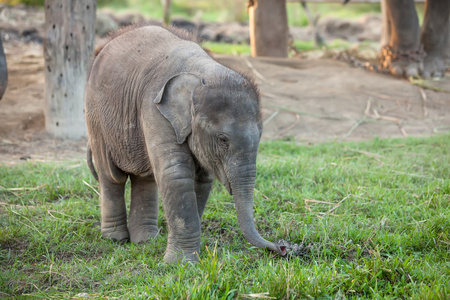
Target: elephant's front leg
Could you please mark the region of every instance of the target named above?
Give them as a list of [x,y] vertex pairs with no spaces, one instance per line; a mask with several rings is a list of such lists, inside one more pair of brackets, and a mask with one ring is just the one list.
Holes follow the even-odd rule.
[[420,45],[419,32],[420,30],[419,23],[413,0],[383,0],[382,3],[387,20],[384,25],[388,25],[387,31],[384,35],[389,37],[388,45],[383,45],[381,53],[382,66],[396,76],[417,76],[422,71],[423,65],[423,57]]
[[201,235],[200,220],[198,212],[196,195],[195,190],[195,167],[192,158],[189,154],[182,154],[178,153],[176,157],[166,158],[162,166],[159,176],[158,184],[161,192],[164,210],[168,226],[168,241],[164,261],[169,262],[181,261],[184,259],[188,261],[198,261],[198,254],[200,250],[200,241]]
[[130,176],[131,184],[131,200],[129,222],[130,240],[134,243],[138,243],[145,242],[152,238],[156,237],[158,233],[157,221],[159,208],[158,205],[158,189],[153,175],[145,177],[134,176]]
[[424,20],[421,32],[421,42],[423,45],[426,55],[424,59],[424,64],[423,77],[427,78],[431,76],[436,77],[443,77],[445,74],[445,58],[444,60],[445,53],[450,46],[449,40],[450,14],[450,0],[428,0],[426,3]]

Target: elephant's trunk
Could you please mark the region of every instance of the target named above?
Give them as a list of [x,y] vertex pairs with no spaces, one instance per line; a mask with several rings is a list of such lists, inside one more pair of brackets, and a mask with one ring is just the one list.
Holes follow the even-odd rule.
[[231,184],[232,193],[237,213],[238,221],[241,230],[246,240],[253,245],[260,248],[265,248],[284,256],[286,252],[285,246],[281,246],[268,241],[261,237],[257,230],[256,230],[253,218],[253,194],[256,171],[254,166],[251,171],[244,172],[240,172],[238,179]]

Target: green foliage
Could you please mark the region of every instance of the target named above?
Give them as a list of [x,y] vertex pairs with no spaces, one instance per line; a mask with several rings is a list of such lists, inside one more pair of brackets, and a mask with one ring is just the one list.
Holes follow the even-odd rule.
[[[83,161],[55,163],[29,163],[0,167],[0,296],[44,298],[79,298],[82,292],[94,298],[234,299],[255,296],[280,299],[333,298],[448,299],[450,295],[450,149],[450,134],[428,138],[382,139],[356,143],[331,143],[303,146],[291,141],[261,142],[258,159],[258,170],[254,201],[254,218],[260,233],[270,240],[287,240],[293,243],[308,245],[307,256],[294,256],[286,259],[250,246],[243,238],[238,226],[232,198],[220,184],[215,183],[203,217],[200,262],[195,265],[167,265],[161,262],[168,238],[162,210],[158,219],[161,235],[150,243],[138,245],[130,244],[119,245],[101,238],[97,185]],[[128,206],[130,191],[127,185],[126,197]]]

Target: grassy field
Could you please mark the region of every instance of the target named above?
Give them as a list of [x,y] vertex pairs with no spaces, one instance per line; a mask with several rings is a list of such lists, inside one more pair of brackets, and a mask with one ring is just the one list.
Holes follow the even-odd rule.
[[286,240],[301,246],[302,251],[283,258],[250,246],[243,238],[238,227],[232,199],[221,185],[215,184],[203,218],[200,264],[168,265],[161,263],[168,235],[162,209],[159,216],[160,236],[151,243],[142,245],[127,244],[119,245],[101,238],[99,228],[100,213],[96,183],[82,160],[57,163],[25,163],[15,166],[0,166],[0,297],[60,299],[89,297],[107,299],[224,299],[267,298],[271,299],[332,298],[383,298],[450,299],[450,134],[428,138],[389,139],[355,143],[330,143],[306,146],[299,146],[290,141],[264,142],[260,147],[255,195],[255,221],[262,236],[272,240]]
[[[321,48],[315,45],[314,41],[294,41],[293,45],[296,51],[301,52],[305,51],[318,50],[324,51],[332,49],[341,50],[349,49],[352,45],[356,47],[357,45],[359,48],[366,47],[374,47],[368,43],[360,43],[358,44],[349,42],[341,39],[336,39],[327,43],[327,45]],[[251,52],[251,47],[247,44],[232,44],[216,42],[206,41],[202,43],[202,47],[210,51],[218,54],[250,56]],[[290,57],[296,54],[291,48],[288,53]]]

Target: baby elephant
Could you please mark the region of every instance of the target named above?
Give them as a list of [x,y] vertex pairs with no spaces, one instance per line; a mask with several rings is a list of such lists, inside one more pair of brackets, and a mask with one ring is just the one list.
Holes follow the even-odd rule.
[[[161,194],[169,231],[167,247],[164,258],[166,262],[185,260],[197,262],[200,245],[201,231],[200,222],[211,188],[214,176],[218,178],[234,199],[239,225],[246,240],[255,246],[268,249],[285,256],[284,247],[265,240],[257,232],[253,219],[253,194],[256,171],[256,157],[262,130],[259,94],[256,87],[252,81],[215,61],[196,43],[191,40],[184,32],[155,25],[128,27],[116,33],[100,50],[93,64],[86,89],[85,109],[89,140],[88,151],[88,164],[100,187],[102,236],[121,242],[129,240],[135,243],[145,242],[157,235],[158,188]],[[131,202],[128,228],[124,194],[124,187],[129,176],[131,183]],[[92,163],[92,154],[95,161],[97,172]]]

